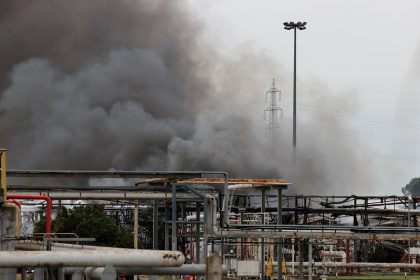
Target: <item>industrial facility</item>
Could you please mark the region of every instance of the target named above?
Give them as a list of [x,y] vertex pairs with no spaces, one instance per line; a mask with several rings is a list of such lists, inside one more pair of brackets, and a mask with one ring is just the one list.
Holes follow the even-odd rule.
[[[220,279],[323,279],[351,274],[362,274],[367,272],[412,273],[420,269],[419,257],[420,251],[419,242],[417,199],[400,196],[309,196],[283,194],[294,185],[283,179],[230,178],[227,172],[203,171],[71,171],[49,170],[6,170],[6,150],[1,150],[1,181],[3,201],[1,211],[2,245],[0,255],[1,279],[15,279],[18,274],[23,280],[33,276],[35,280],[46,279],[116,279],[120,277],[152,277],[163,276]],[[68,233],[59,233],[52,231],[52,222],[60,207],[69,207],[74,204],[86,205],[102,202],[108,214],[118,217],[116,213],[132,217],[126,225],[131,228],[134,235],[133,249],[90,245],[95,238]],[[152,213],[152,237],[149,243],[142,236],[142,209],[150,209]],[[22,233],[22,224],[42,218],[45,220],[45,230],[39,234]],[[121,179],[125,184],[113,185],[109,183]]]

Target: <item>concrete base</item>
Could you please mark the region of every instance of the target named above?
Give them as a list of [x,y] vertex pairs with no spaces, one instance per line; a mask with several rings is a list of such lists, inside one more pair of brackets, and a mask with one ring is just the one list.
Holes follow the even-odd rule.
[[[0,208],[0,251],[15,251],[15,241],[11,237],[16,236],[16,215],[19,214],[18,210],[16,205],[12,204],[4,203]],[[16,276],[17,268],[4,268],[0,270],[0,280],[15,280]]]

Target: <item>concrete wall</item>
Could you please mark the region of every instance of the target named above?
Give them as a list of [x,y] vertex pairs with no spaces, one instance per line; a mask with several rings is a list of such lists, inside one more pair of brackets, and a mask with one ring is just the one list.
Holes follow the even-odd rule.
[[[14,204],[10,204],[6,203],[0,207],[0,250],[4,251],[13,250],[15,249],[15,240],[7,240],[7,237],[12,237],[16,236],[16,229],[17,215],[21,215],[20,214],[17,208]],[[0,280],[16,280],[16,268],[10,268],[8,269],[0,269]]]

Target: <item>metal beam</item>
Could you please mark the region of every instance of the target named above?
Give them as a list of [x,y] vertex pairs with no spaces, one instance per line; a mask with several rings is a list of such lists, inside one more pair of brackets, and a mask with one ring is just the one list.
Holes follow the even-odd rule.
[[373,232],[382,233],[415,233],[420,234],[420,228],[410,227],[403,227],[381,226],[359,226],[337,225],[285,225],[271,224],[267,225],[261,224],[241,224],[239,225],[231,224],[229,229],[236,229],[247,230],[251,231],[257,229],[268,229],[275,230],[273,229],[290,230],[298,232],[301,231],[350,231],[362,233],[375,233]]
[[[69,199],[92,200],[108,200],[112,199],[121,200],[140,200],[163,199],[169,199],[173,197],[171,193],[164,192],[124,191],[98,192],[94,192],[84,191],[80,192],[74,191],[57,191],[35,192],[29,192],[9,192],[9,194],[28,195],[44,195],[49,197],[52,199]],[[196,199],[197,197],[194,193],[181,192],[176,193],[176,198],[191,199]]]
[[227,172],[209,171],[109,171],[87,170],[7,170],[7,176],[10,177],[78,177],[121,178],[154,178],[158,177],[171,178],[190,178],[201,177],[204,175],[219,175],[224,174]]
[[344,240],[342,239],[363,240],[397,240],[404,241],[409,240],[416,241],[420,241],[420,233],[387,233],[389,234],[381,233],[363,233],[331,231],[298,231],[300,232],[292,231],[284,231],[280,232],[276,231],[267,231],[263,232],[259,231],[223,231],[219,233],[213,234],[212,233],[211,237],[216,238],[260,238],[283,239],[300,239],[304,238],[321,239]]

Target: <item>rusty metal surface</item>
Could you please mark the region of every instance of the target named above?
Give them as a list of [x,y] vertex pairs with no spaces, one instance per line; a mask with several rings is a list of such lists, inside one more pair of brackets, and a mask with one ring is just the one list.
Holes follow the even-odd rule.
[[[136,185],[139,185],[147,183],[162,183],[162,184],[166,183],[189,184],[224,184],[225,180],[222,178],[202,178],[180,179],[156,178],[148,180],[141,180],[136,182]],[[284,186],[291,185],[286,180],[282,179],[266,179],[244,178],[229,178],[227,181],[228,184],[250,184],[255,187],[264,186]]]
[[[286,180],[282,179],[265,179],[245,178],[230,178],[227,180],[228,184],[250,184],[262,186],[264,185],[268,186],[281,185],[287,185],[289,184]],[[193,179],[189,179],[179,180],[178,183],[189,184],[224,184],[225,180],[222,178],[191,178]]]
[[173,179],[165,178],[150,178],[148,179],[143,179],[136,181],[135,185],[152,184],[164,184],[175,181]]
[[[167,192],[145,192],[123,191],[97,192],[81,191],[58,191],[36,192],[38,191],[31,192],[25,191],[27,192],[9,192],[10,194],[29,195],[44,195],[49,197],[52,199],[72,199],[95,200],[111,200],[115,199],[126,200],[139,200],[162,199],[170,199],[172,196],[172,194]],[[198,198],[194,193],[179,192],[176,195],[177,198],[190,199]]]

